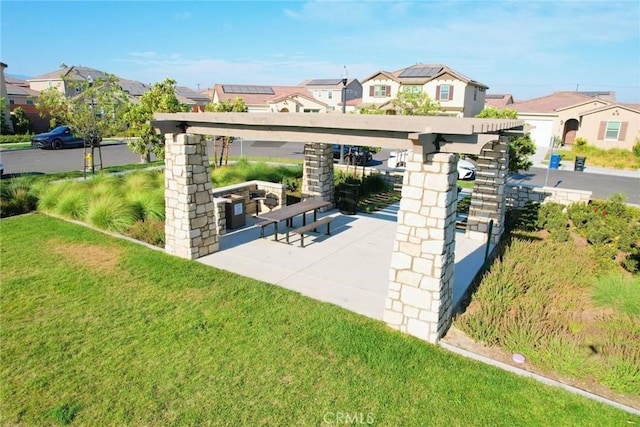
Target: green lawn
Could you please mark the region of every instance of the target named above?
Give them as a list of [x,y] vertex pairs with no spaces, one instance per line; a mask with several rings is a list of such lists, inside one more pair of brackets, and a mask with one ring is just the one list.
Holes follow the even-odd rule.
[[336,414],[348,414],[380,426],[458,425],[535,425],[573,426],[638,425],[640,419],[617,409],[463,358],[335,306],[308,299],[296,293],[188,261],[39,214],[0,219],[1,301],[1,424],[6,425],[184,425],[283,426],[322,425],[336,419]]

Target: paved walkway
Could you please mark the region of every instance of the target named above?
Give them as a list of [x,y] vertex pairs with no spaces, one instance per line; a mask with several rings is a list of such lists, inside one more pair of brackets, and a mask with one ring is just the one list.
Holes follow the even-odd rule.
[[[344,215],[335,209],[318,217],[329,215],[336,217],[331,224],[332,236],[323,235],[325,227],[305,238],[305,248],[300,247],[299,236],[293,237],[290,244],[274,240],[272,234],[261,240],[259,229],[253,225],[253,218],[248,218],[246,227],[220,237],[220,251],[198,259],[202,263],[289,289],[318,300],[335,304],[352,311],[375,319],[382,320],[389,279],[389,269],[396,228],[397,203],[384,210],[371,214]],[[454,305],[460,300],[475,275],[483,265],[485,249],[484,243],[466,239],[463,231],[458,231],[456,238],[456,257],[454,295]]]

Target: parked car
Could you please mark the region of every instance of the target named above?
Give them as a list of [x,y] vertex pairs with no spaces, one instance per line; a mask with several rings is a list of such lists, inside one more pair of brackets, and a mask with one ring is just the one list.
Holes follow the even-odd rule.
[[59,126],[48,132],[35,135],[32,138],[31,144],[33,148],[48,149],[76,148],[85,146],[85,142],[82,138],[75,136],[68,126]]
[[[468,160],[459,158],[457,166],[458,175],[460,180],[475,180],[477,169],[475,164]],[[404,168],[410,151],[406,150],[400,151],[392,151],[387,162],[388,168],[400,169]]]
[[333,155],[334,161],[339,161],[341,153],[339,152],[342,146],[342,157],[346,164],[367,165],[371,161],[373,157],[371,153],[363,147],[347,145],[333,144]]

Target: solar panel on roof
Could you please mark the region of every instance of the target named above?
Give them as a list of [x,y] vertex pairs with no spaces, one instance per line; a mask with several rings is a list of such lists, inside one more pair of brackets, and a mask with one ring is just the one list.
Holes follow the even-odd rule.
[[273,89],[268,86],[262,86],[240,85],[222,85],[223,92],[228,93],[253,94],[264,94],[273,95],[274,93]]
[[431,77],[439,73],[443,68],[439,67],[417,66],[419,67],[412,67],[404,70],[398,77]]
[[316,79],[309,82],[308,85],[334,85],[342,83],[342,79]]

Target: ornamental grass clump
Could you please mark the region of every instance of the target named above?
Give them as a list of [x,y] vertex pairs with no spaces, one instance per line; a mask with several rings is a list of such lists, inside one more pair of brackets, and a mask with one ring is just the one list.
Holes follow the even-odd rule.
[[136,219],[134,210],[130,205],[126,203],[124,199],[115,193],[107,193],[99,195],[97,198],[92,199],[89,203],[85,220],[88,223],[102,229],[117,232],[123,232],[135,223]]
[[20,178],[4,181],[0,187],[0,217],[6,217],[30,212],[36,208],[38,201],[38,197],[31,188],[30,180]]

